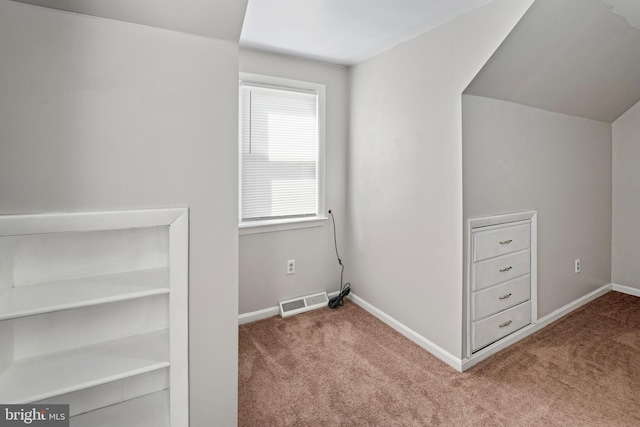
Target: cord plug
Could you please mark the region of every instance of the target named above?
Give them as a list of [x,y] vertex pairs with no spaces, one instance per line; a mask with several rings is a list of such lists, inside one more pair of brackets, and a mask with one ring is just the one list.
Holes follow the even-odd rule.
[[344,304],[344,298],[350,294],[350,284],[347,283],[340,293],[334,297],[329,300],[328,305],[330,308],[335,309]]

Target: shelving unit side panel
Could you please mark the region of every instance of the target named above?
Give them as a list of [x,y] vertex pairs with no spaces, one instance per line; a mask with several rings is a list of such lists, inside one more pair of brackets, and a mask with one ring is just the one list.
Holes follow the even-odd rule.
[[170,241],[169,251],[170,257],[170,338],[171,346],[170,351],[171,365],[170,378],[171,426],[189,426],[189,398],[188,337],[189,333],[188,314],[189,253],[189,232],[188,211],[186,211],[171,224],[169,237]]

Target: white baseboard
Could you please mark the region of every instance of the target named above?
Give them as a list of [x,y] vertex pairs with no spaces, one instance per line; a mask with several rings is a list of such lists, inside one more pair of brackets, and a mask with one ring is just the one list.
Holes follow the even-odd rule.
[[465,371],[494,354],[515,343],[540,330],[552,323],[591,301],[611,291],[612,285],[606,284],[592,292],[556,310],[548,315],[541,318],[535,323],[521,329],[504,338],[498,342],[476,353],[462,361],[462,371]]
[[538,320],[536,324],[538,330],[565,316],[571,312],[590,302],[611,291],[613,286],[610,284],[606,284],[586,295],[558,309],[546,316]]
[[461,360],[414,331],[398,321],[351,292],[348,298],[374,316],[382,321],[439,359],[460,372],[462,368]]
[[[240,325],[253,322],[260,320],[278,315],[280,311],[278,306],[274,306],[260,310],[238,315],[238,324]],[[335,291],[333,292],[328,292],[327,294],[329,298],[331,298],[339,294],[339,291]]]
[[640,289],[630,287],[622,285],[615,284],[611,284],[613,292],[614,291],[615,291],[635,296],[640,297]]
[[253,312],[242,314],[238,316],[238,324],[240,325],[257,321],[263,319],[275,316],[279,314],[279,306],[275,306]]

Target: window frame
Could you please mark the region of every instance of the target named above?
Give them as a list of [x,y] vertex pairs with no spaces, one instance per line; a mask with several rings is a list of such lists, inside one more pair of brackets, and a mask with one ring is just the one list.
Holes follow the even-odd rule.
[[[315,83],[250,73],[239,72],[238,97],[239,102],[238,109],[239,113],[238,120],[238,225],[240,235],[280,231],[323,226],[327,219],[325,212],[325,137],[326,131],[325,127],[326,107],[326,88],[324,84]],[[316,192],[317,202],[317,211],[315,216],[294,217],[242,222],[242,165],[243,161],[242,144],[242,87],[243,83],[278,89],[289,89],[295,91],[313,91],[317,92],[318,125],[317,188]]]

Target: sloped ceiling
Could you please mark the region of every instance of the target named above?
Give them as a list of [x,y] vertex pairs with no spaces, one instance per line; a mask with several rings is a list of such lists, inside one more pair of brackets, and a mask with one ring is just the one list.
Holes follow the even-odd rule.
[[145,25],[193,34],[206,37],[237,42],[239,39],[248,0],[12,0],[24,3],[93,16]]
[[509,101],[550,111],[611,123],[640,100],[640,0],[536,0],[512,32],[467,88],[464,93]]

